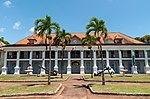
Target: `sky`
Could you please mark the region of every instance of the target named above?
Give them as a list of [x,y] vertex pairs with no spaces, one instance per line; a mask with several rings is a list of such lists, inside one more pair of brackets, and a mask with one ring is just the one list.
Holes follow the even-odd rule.
[[92,17],[96,17],[100,20],[101,19],[105,20],[106,26],[108,30],[108,32],[120,32],[126,35],[134,38],[136,37],[143,36],[150,33],[150,0],[0,0],[0,37],[5,37],[3,38],[12,44],[28,36],[33,34],[34,27],[34,23],[37,18],[43,18],[47,15],[51,16],[53,22],[55,22],[59,23],[60,27],[71,33],[76,32],[80,33],[82,32],[86,32],[86,26],[89,22]]

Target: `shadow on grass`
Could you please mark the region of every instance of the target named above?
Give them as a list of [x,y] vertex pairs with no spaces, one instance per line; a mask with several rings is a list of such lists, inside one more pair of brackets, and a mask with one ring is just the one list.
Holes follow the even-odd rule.
[[82,84],[78,85],[72,85],[76,87],[74,88],[89,88],[88,85]]
[[123,76],[122,75],[119,75],[115,77],[133,77],[131,75],[127,75]]
[[76,79],[76,78],[72,80],[77,80],[80,81],[84,79],[82,78],[78,78]]
[[26,87],[37,86],[44,86],[48,84],[22,84],[22,86],[28,86]]

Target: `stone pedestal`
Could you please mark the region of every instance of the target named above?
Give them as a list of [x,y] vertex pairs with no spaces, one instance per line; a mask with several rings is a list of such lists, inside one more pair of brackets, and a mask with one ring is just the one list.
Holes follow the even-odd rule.
[[97,66],[93,66],[93,73],[97,73]]
[[27,73],[30,75],[34,73],[32,73],[33,71],[32,66],[28,66],[27,70],[28,68],[28,71],[31,71]]
[[133,75],[134,74],[138,74],[137,70],[137,66],[132,66],[131,68],[132,70]]
[[146,74],[150,74],[150,65],[149,67],[148,65],[144,67],[144,70]]
[[71,74],[71,66],[69,64],[67,67],[67,74]]
[[16,65],[14,74],[20,74],[20,68],[21,67],[17,66]]
[[121,71],[124,70],[124,66],[120,65],[122,66],[119,66],[119,70],[120,74],[124,73]]
[[2,68],[2,73],[0,73],[6,75],[7,73],[7,68],[8,67],[4,66]]
[[80,74],[85,74],[84,71],[84,66],[81,66],[80,69]]

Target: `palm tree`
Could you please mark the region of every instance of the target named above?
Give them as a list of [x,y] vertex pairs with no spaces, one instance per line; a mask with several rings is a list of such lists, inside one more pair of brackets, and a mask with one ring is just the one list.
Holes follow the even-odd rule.
[[[104,40],[107,36],[107,29],[105,25],[105,21],[103,20],[99,20],[95,17],[92,17],[89,23],[89,25],[88,23],[86,27],[87,31],[86,33],[88,34],[92,32],[93,34],[93,31],[95,36],[96,36],[99,43],[98,48],[98,54],[101,55],[101,59],[102,69],[104,71],[104,64],[103,60],[102,45],[100,44],[104,43],[101,41]],[[105,84],[104,72],[102,72],[102,85],[106,85]],[[100,48],[100,53],[99,51]]]
[[62,53],[61,57],[62,55],[61,59],[62,57],[61,66],[62,64],[61,69],[61,78],[63,78],[62,71],[63,62],[64,52],[65,49],[67,44],[69,44],[71,41],[72,37],[70,33],[66,33],[66,32],[63,28],[62,31],[58,31],[55,38],[54,39],[54,45],[59,46],[63,47],[62,48]]
[[82,38],[81,42],[82,40],[82,44],[86,44],[90,50],[91,62],[91,78],[93,78],[93,71],[92,67],[93,69],[92,62],[92,45],[95,44],[96,44],[97,39],[95,37],[88,34],[85,34],[87,35],[83,38]]
[[35,20],[35,31],[38,32],[38,36],[42,37],[43,40],[44,38],[43,39],[44,35],[46,35],[45,39],[46,51],[47,49],[47,40],[49,40],[49,58],[48,73],[48,84],[49,86],[51,82],[50,79],[51,74],[50,76],[51,70],[51,41],[52,39],[51,34],[52,30],[58,31],[59,29],[59,24],[56,23],[51,21],[51,17],[47,15],[46,15],[45,19],[40,18]]

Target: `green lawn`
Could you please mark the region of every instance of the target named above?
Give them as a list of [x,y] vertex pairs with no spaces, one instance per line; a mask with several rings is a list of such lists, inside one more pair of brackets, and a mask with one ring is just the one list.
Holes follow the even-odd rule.
[[[113,75],[112,79],[108,74],[106,75],[105,76],[105,80],[109,80],[114,81],[112,80],[117,81],[149,81],[150,83],[150,75],[144,74],[135,74],[137,75],[133,74],[126,74],[126,76],[124,77],[120,75]],[[92,79],[90,75],[84,75],[84,78],[87,80],[101,80],[101,76],[94,76],[94,79],[93,77]]]
[[[37,80],[44,81],[42,80],[47,81],[47,77],[49,76],[46,75],[0,75],[0,81],[9,80],[25,80],[32,81]],[[60,77],[60,75],[56,76],[51,76],[51,79],[54,80],[62,80],[66,79],[69,75],[63,75],[63,78]]]
[[109,84],[111,83],[107,84],[109,83],[105,84],[107,85],[97,84],[90,85],[93,90],[97,92],[102,92],[117,93],[115,92],[120,93],[129,93],[140,94],[141,93],[146,94],[150,94],[150,85],[143,84],[145,85],[141,84]]
[[6,95],[15,94],[24,94],[39,93],[50,93],[55,92],[55,91],[59,86],[59,84],[53,83],[50,84],[52,85],[40,84],[17,84],[11,83],[13,84],[2,85],[4,86],[0,85],[0,95],[4,95],[8,94]]

